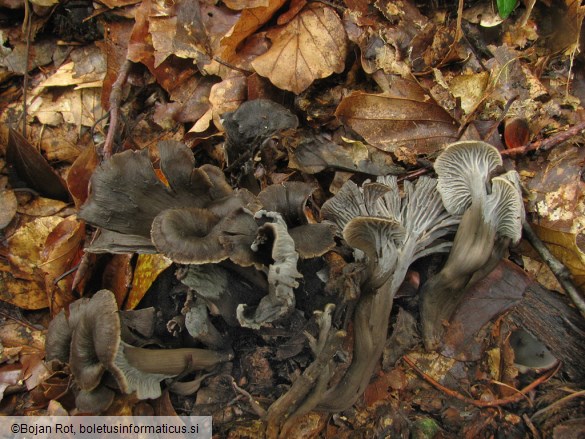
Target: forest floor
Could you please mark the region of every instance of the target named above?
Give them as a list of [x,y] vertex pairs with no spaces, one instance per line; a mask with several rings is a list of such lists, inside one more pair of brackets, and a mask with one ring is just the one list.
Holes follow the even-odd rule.
[[[363,437],[576,438],[585,436],[585,253],[585,149],[585,58],[583,54],[585,6],[578,0],[522,0],[504,20],[492,1],[340,0],[174,0],[0,0],[0,413],[7,415],[80,415],[78,377],[69,361],[44,361],[48,322],[75,301],[107,288],[114,295],[123,323],[139,310],[150,310],[148,330],[133,328],[123,341],[151,348],[203,347],[229,353],[229,361],[196,373],[188,363],[180,376],[162,383],[161,397],[143,400],[102,383],[115,396],[105,415],[212,415],[215,437]],[[332,226],[302,230],[334,230],[323,247],[311,233],[301,245],[292,228],[318,225],[327,219],[321,207],[355,183],[365,194],[368,180],[395,174],[404,210],[410,183],[436,175],[432,165],[447,145],[460,140],[487,142],[499,150],[503,162],[495,172],[518,171],[526,220],[523,236],[484,279],[469,284],[455,312],[441,326],[445,333],[436,349],[425,349],[421,338],[421,288],[445,264],[446,254],[426,256],[411,264],[393,302],[389,324],[376,329],[374,336],[386,343],[368,384],[348,396],[357,401],[348,408],[325,410],[322,384],[336,387],[352,361],[361,334],[355,320],[368,292],[350,235]],[[216,231],[223,219],[272,206],[286,206],[257,225],[256,247],[269,247],[267,256],[247,261],[230,239],[236,232]],[[220,300],[209,299],[200,279],[188,284],[193,269],[216,274],[227,285]],[[278,217],[285,220],[297,250],[279,255]],[[194,190],[196,177],[204,179],[207,204],[189,204],[182,184]],[[238,210],[214,211],[214,189],[240,204]],[[190,322],[196,309],[217,332],[196,335]],[[293,303],[263,301],[251,285],[269,296],[287,290]],[[154,231],[180,225],[175,243]],[[522,360],[521,346],[534,343],[537,352]],[[272,278],[289,269],[286,288]],[[289,395],[304,380],[308,380],[297,401]],[[256,314],[235,315],[240,302]],[[292,182],[303,182],[301,194],[294,193]],[[205,238],[201,252],[188,246]],[[292,405],[283,409],[276,402],[281,398]],[[450,245],[454,232],[439,240]],[[183,225],[187,213],[195,222]]]

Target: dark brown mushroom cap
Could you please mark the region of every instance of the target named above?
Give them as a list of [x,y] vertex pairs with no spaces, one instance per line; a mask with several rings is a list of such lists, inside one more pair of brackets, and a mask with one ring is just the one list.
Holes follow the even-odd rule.
[[103,163],[94,173],[91,180],[91,192],[87,202],[82,206],[79,216],[91,224],[120,233],[149,237],[153,220],[159,213],[167,209],[186,207],[203,207],[215,200],[227,196],[231,190],[221,175],[221,171],[211,166],[195,168],[193,154],[185,145],[174,141],[163,141],[158,144],[161,170],[165,177],[168,185],[156,175],[147,149],[138,152],[126,151],[115,155],[109,160]]
[[80,413],[85,413],[95,415],[102,413],[110,407],[114,399],[115,392],[104,385],[99,385],[96,389],[89,391],[81,389],[75,399],[76,407]]
[[86,305],[83,313],[74,329],[71,344],[71,351],[69,361],[72,373],[81,389],[91,391],[99,385],[102,376],[108,366],[113,363],[120,341],[120,323],[118,315],[118,307],[113,293],[108,290],[99,290]]
[[91,299],[86,298],[81,298],[72,303],[68,306],[67,311],[63,309],[55,316],[48,326],[45,344],[45,357],[46,361],[50,361],[56,359],[64,363],[69,361],[73,331],[83,314],[85,308]]
[[288,228],[308,223],[304,211],[308,199],[316,188],[312,185],[307,183],[291,181],[278,184],[270,185],[263,190],[258,194],[258,198],[263,206],[264,210],[280,213],[287,224]]
[[219,232],[214,229],[220,221],[220,217],[205,209],[197,208],[185,208],[181,209],[169,209],[164,211],[155,218],[152,225],[152,240],[158,251],[175,262],[187,264],[198,264],[219,262],[227,258],[227,254],[219,242]]
[[326,223],[320,223],[316,224],[307,224],[295,227],[289,229],[289,233],[295,244],[295,248],[301,258],[304,259],[318,257],[324,254],[336,246],[335,240],[336,228],[334,224]]

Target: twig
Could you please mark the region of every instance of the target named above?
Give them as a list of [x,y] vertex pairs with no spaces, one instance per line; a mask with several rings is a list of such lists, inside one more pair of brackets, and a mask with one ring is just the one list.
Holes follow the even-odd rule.
[[585,390],[581,390],[566,396],[558,400],[544,408],[534,413],[531,417],[531,420],[539,416],[552,409],[556,408],[569,401],[575,398],[585,396]]
[[523,224],[523,228],[524,236],[539,254],[542,259],[546,263],[577,308],[582,316],[585,318],[585,301],[581,296],[573,282],[569,271],[549,250],[536,234],[528,222],[524,221]]
[[24,0],[25,10],[25,18],[23,24],[23,30],[25,34],[26,42],[26,57],[23,81],[23,110],[22,133],[23,137],[26,138],[27,116],[27,91],[29,79],[28,71],[29,67],[30,57],[30,42],[31,38],[32,16],[31,6],[28,0]]
[[0,315],[8,319],[10,319],[27,328],[31,330],[32,331],[39,331],[39,329],[26,322],[23,320],[17,318],[1,310],[0,311]]
[[126,82],[132,63],[130,60],[126,59],[120,69],[115,82],[113,83],[109,99],[110,109],[109,107],[110,114],[110,118],[107,136],[106,137],[103,148],[103,156],[105,160],[111,157],[113,150],[114,137],[117,130],[118,121],[120,113],[120,106],[122,99],[122,95],[123,87]]
[[232,377],[231,383],[233,388],[236,393],[239,393],[245,397],[249,402],[252,409],[258,417],[262,418],[266,415],[266,411],[251,394],[244,389],[238,386]]
[[450,396],[477,407],[494,407],[518,402],[529,392],[552,377],[560,369],[561,363],[553,370],[544,374],[527,386],[518,391],[518,393],[502,399],[496,399],[491,401],[475,400],[467,397],[455,391],[444,386],[420,370],[412,360],[408,356],[404,355],[402,358],[418,375],[430,384]]
[[539,150],[547,151],[581,133],[581,131],[585,130],[585,120],[571,127],[565,131],[559,133],[546,139],[542,139],[521,147],[506,149],[508,150],[501,151],[502,156],[511,156],[522,155],[532,151]]

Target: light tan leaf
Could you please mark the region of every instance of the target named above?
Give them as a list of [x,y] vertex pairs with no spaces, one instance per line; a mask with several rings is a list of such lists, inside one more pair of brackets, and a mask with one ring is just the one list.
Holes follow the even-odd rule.
[[576,240],[576,235],[571,233],[567,233],[533,224],[532,227],[539,237],[546,245],[550,251],[562,264],[566,266],[572,275],[575,284],[581,292],[585,293],[585,255],[577,245]]
[[0,229],[5,228],[12,220],[17,210],[17,199],[13,190],[7,189],[0,191],[0,205],[2,208],[0,211]]
[[305,90],[317,79],[324,78],[334,73],[340,73],[344,69],[347,50],[347,38],[342,22],[333,9],[314,3],[299,14],[285,26],[269,32],[267,36],[272,40],[272,46],[266,53],[258,57],[252,62],[252,66],[259,75],[268,77],[273,84],[282,89],[291,91],[298,94]]
[[360,92],[356,92],[343,99],[336,111],[336,115],[342,123],[346,124],[363,137],[368,143],[385,151],[393,151],[400,147],[408,147],[417,154],[428,154],[434,152],[446,143],[456,140],[457,132],[457,125],[451,116],[428,96],[419,98],[413,97],[407,97],[385,94],[371,94]]
[[41,252],[50,233],[64,219],[56,216],[38,218],[28,223],[21,227],[8,239],[9,251],[8,259],[13,270],[11,274],[26,279],[32,279],[37,278],[36,268],[40,268],[41,258]]

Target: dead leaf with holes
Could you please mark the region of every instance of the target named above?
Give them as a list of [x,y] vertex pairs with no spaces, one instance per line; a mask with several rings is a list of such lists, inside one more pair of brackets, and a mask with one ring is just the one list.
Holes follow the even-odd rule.
[[272,40],[272,47],[264,54],[252,61],[252,66],[259,75],[269,78],[272,83],[279,88],[299,94],[308,88],[315,80],[327,77],[334,73],[339,73],[344,70],[347,51],[347,37],[341,20],[333,9],[315,3],[305,9],[286,25],[268,32],[267,36]]

